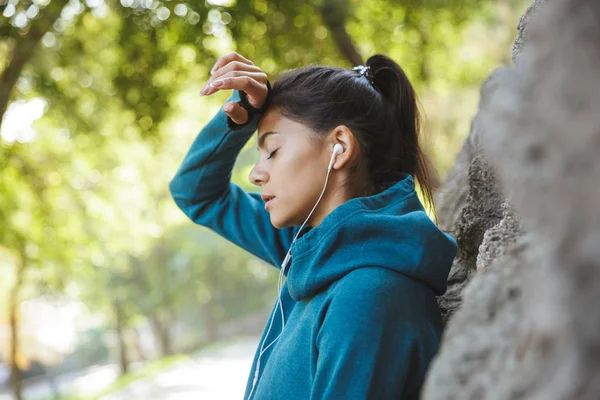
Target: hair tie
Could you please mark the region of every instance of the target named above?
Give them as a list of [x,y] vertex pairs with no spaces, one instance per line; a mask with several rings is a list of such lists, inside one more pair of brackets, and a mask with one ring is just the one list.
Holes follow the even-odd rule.
[[354,67],[353,66],[352,70],[357,72],[368,80],[371,85],[373,85],[373,79],[372,72],[370,66],[360,65],[358,65]]

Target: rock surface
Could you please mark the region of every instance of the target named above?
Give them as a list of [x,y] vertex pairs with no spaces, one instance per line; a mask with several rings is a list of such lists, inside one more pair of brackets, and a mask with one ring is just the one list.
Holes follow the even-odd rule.
[[597,184],[600,170],[600,2],[596,0],[535,0],[521,20],[513,51],[515,66],[496,70],[483,86],[479,112],[441,195],[436,198],[441,227],[455,231],[460,248],[451,273],[448,292],[438,299],[448,321],[441,348],[429,371],[422,393],[423,399],[596,399],[600,397],[600,308],[596,306],[600,299],[600,189]]

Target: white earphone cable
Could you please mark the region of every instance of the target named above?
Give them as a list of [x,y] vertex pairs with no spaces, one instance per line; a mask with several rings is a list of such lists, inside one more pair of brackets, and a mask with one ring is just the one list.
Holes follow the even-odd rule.
[[[283,332],[285,325],[285,319],[283,307],[281,300],[281,295],[283,284],[283,276],[288,263],[291,252],[291,245],[281,266],[278,281],[278,296],[276,304],[280,308],[282,321],[282,328],[279,334],[267,347],[263,349],[264,342],[267,338],[271,329],[275,313],[272,314],[269,327],[263,341],[262,341],[255,371],[252,388],[248,398],[250,400],[256,384],[258,380],[260,365],[260,359],[263,353],[272,345],[276,342]],[[341,145],[337,144],[336,143],[328,168],[324,186],[322,191],[316,203],[306,219],[296,234],[292,242],[293,244],[319,203],[326,189],[330,172],[335,158],[341,151]]]

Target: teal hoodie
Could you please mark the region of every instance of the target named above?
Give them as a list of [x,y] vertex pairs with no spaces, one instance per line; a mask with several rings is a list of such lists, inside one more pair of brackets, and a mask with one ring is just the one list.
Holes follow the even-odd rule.
[[[236,126],[221,108],[197,136],[169,186],[175,203],[195,223],[205,226],[259,258],[279,269],[291,244],[291,260],[285,271],[286,279],[281,296],[285,318],[285,327],[278,340],[263,353],[252,399],[314,400],[319,399],[417,399],[430,362],[438,350],[443,327],[436,297],[444,293],[450,268],[457,250],[457,243],[451,235],[442,231],[430,220],[417,196],[412,175],[408,174],[388,189],[373,196],[354,198],[337,207],[315,228],[305,227],[292,245],[299,227],[273,228],[259,192],[247,192],[229,180],[238,154],[256,130],[262,114],[257,114],[245,124]],[[276,302],[261,337],[265,349],[280,333],[282,324],[280,310]],[[258,348],[250,372],[244,398],[249,398],[260,348]],[[240,93],[235,89],[227,102],[240,100]],[[265,339],[273,313],[275,313],[270,332]]]

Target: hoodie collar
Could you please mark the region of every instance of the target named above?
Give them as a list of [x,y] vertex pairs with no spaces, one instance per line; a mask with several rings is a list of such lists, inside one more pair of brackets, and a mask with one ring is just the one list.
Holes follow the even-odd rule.
[[292,245],[292,262],[287,275],[287,285],[291,296],[297,301],[310,297],[356,268],[376,266],[391,269],[399,273],[421,281],[429,286],[439,295],[445,292],[448,273],[457,249],[456,240],[449,234],[443,232],[430,220],[416,194],[414,180],[412,174],[404,174],[403,178],[387,189],[375,195],[353,198],[340,205],[327,215],[317,227],[304,231]]

